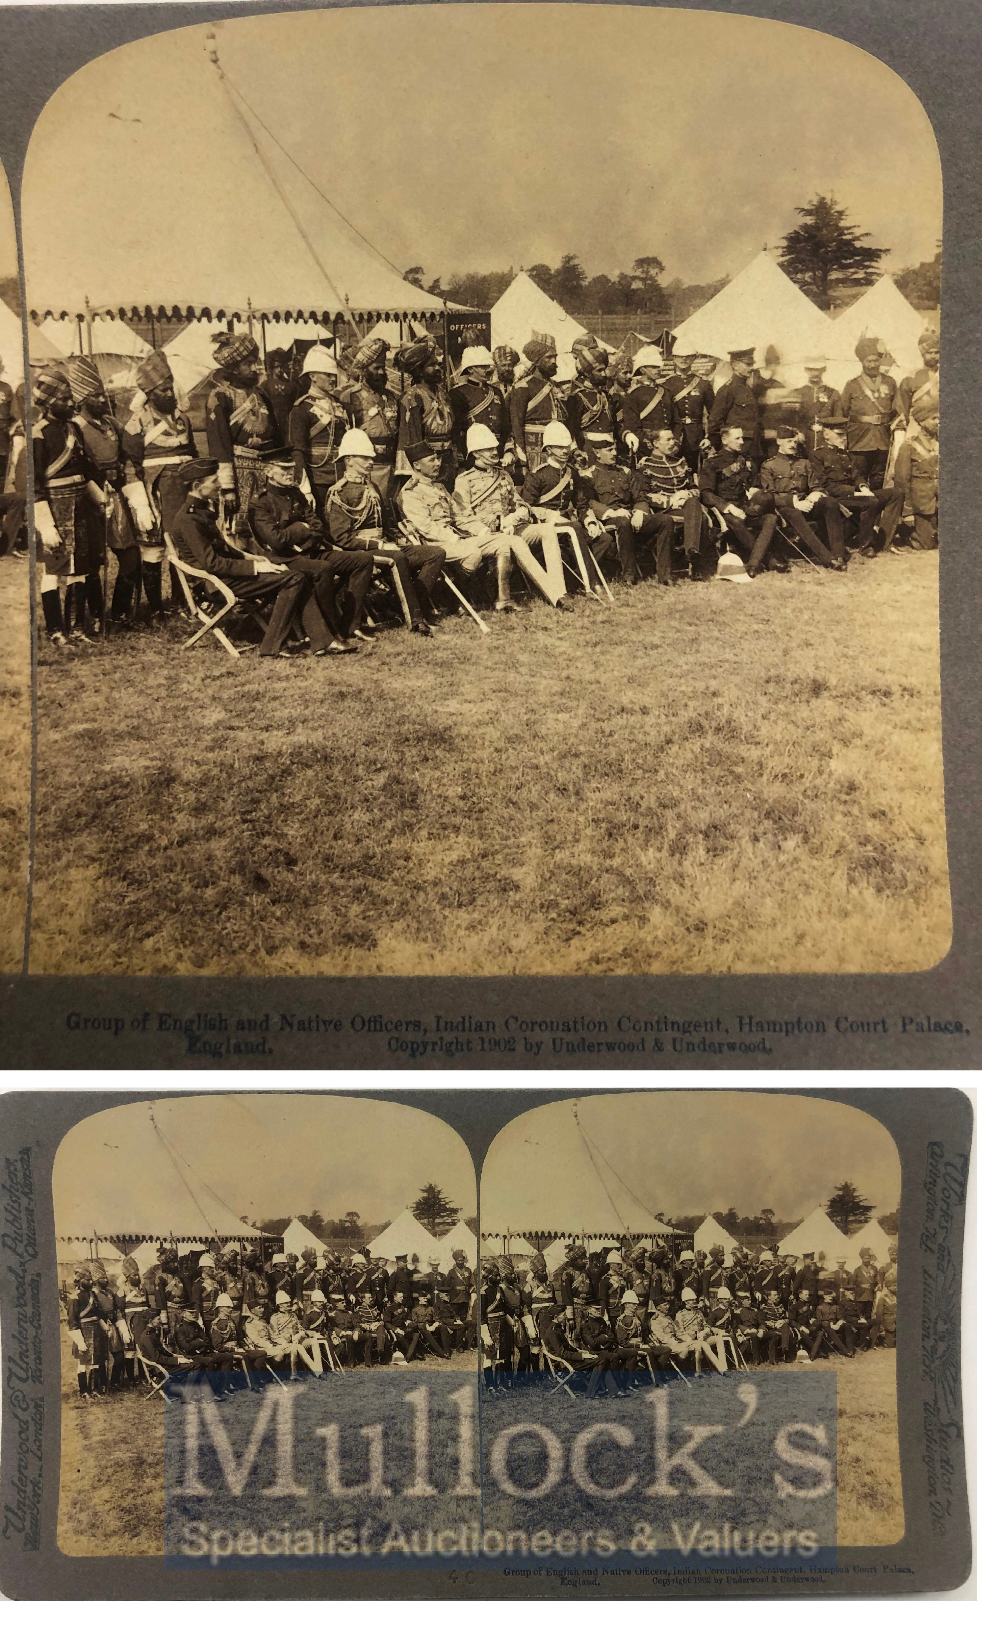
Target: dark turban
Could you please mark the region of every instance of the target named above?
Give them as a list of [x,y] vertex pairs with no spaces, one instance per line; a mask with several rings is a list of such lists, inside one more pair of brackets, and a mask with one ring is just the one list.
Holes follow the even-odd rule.
[[436,343],[429,335],[404,346],[397,352],[396,363],[401,372],[414,377],[438,354]]
[[523,346],[523,354],[528,361],[535,363],[548,355],[557,355],[556,342],[554,336],[546,334],[537,334]]
[[33,400],[36,407],[43,409],[53,401],[65,393],[68,386],[68,380],[63,372],[54,367],[45,367],[33,378],[31,388]]
[[256,342],[250,335],[224,332],[212,336],[213,356],[219,366],[225,368],[236,366],[243,362],[258,362],[260,358],[259,348]]
[[388,353],[389,346],[384,339],[376,337],[363,340],[357,347],[350,364],[352,372],[359,375],[381,363]]
[[138,388],[147,394],[155,390],[174,383],[172,371],[166,357],[162,351],[154,350],[151,354],[141,360],[136,371],[136,383]]
[[65,371],[74,398],[74,402],[78,404],[92,396],[106,394],[104,383],[94,361],[88,356],[73,356],[65,362]]

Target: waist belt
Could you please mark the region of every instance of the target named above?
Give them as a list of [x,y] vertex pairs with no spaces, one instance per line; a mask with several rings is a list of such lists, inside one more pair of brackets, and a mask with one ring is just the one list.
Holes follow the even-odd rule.
[[257,449],[240,445],[233,448],[235,458],[245,458],[251,460],[260,460],[263,454],[263,449]]
[[143,461],[146,467],[152,466],[161,467],[168,464],[187,462],[190,458],[190,454],[184,451],[168,452],[153,456],[146,455]]
[[47,490],[83,488],[87,483],[83,476],[79,475],[57,477],[44,481],[44,485]]

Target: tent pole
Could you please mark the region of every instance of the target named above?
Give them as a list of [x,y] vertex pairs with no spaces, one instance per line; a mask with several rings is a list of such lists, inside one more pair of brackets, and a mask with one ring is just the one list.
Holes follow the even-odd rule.
[[93,340],[92,317],[88,296],[84,295],[84,325],[86,337],[86,353],[91,356],[93,355]]

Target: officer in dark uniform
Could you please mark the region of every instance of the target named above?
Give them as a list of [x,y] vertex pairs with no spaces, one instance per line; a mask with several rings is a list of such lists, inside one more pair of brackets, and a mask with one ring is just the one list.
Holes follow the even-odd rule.
[[364,431],[374,447],[375,457],[370,477],[386,504],[390,499],[394,474],[399,424],[399,397],[388,387],[386,367],[387,342],[379,337],[368,337],[357,347],[350,361],[352,380],[341,392],[341,399],[349,415],[351,426]]
[[664,366],[660,350],[654,345],[646,345],[637,350],[632,363],[632,383],[622,401],[621,410],[622,437],[627,448],[635,456],[643,455],[651,449],[656,430],[673,427],[673,403],[666,382],[662,377]]
[[709,379],[701,376],[695,371],[696,353],[675,349],[671,358],[675,365],[675,373],[667,382],[667,390],[672,402],[673,427],[679,441],[682,454],[692,471],[696,473],[699,465],[701,444],[706,435],[708,418],[715,400],[714,389]]
[[847,420],[847,447],[852,455],[855,475],[859,481],[873,489],[881,488],[884,481],[896,410],[897,385],[891,376],[884,371],[885,349],[878,337],[861,337],[854,351],[862,365],[861,373],[846,383],[841,395],[839,411]]
[[745,455],[758,467],[763,455],[762,399],[771,382],[754,370],[754,350],[740,349],[728,353],[732,376],[717,392],[708,418],[707,434],[714,447],[721,448],[723,429],[738,428],[743,432],[742,448]]
[[[713,562],[708,523],[702,507],[692,470],[687,460],[680,455],[676,433],[667,427],[654,432],[652,449],[640,459],[638,467],[644,486],[644,497],[652,519],[668,521],[656,540],[657,580],[664,585],[672,584],[672,549],[676,531],[681,530],[685,557],[693,579],[706,579],[712,572]],[[648,525],[639,530],[639,539],[648,539],[651,533]]]
[[[806,514],[815,511],[824,519],[829,530],[831,511],[836,506],[834,498],[812,491],[810,461],[801,454],[799,435],[793,426],[781,426],[777,432],[777,452],[764,461],[760,474],[761,492],[755,501],[759,512],[775,512],[786,525],[790,526],[819,564],[839,570],[846,568],[844,561],[834,559],[808,522]],[[754,576],[761,567],[764,556],[759,539],[748,566],[748,573]]]
[[592,512],[604,528],[613,532],[616,538],[622,578],[626,585],[636,585],[639,580],[633,540],[646,528],[646,537],[655,548],[658,566],[663,563],[663,550],[665,545],[667,577],[669,583],[669,544],[673,529],[671,522],[652,514],[646,496],[645,483],[639,473],[618,463],[613,438],[609,432],[605,438],[591,437],[590,450],[593,461],[582,473],[583,488]]
[[396,366],[412,380],[401,396],[398,441],[399,451],[408,453],[409,448],[419,443],[428,445],[442,458],[441,477],[450,489],[457,466],[453,445],[453,414],[451,404],[443,383],[443,360],[435,341],[427,336],[399,349],[396,356]]
[[[291,450],[283,448],[265,455],[268,483],[265,491],[252,497],[247,515],[253,536],[266,557],[309,579],[325,625],[315,624],[311,641],[316,654],[343,654],[357,649],[353,639],[364,615],[365,602],[375,567],[370,553],[333,548],[326,537],[321,518],[311,509],[295,475],[295,463]],[[323,638],[332,628],[334,636]]]
[[246,334],[219,333],[212,338],[217,369],[213,374],[205,408],[206,435],[208,456],[217,461],[225,511],[244,529],[246,512],[252,495],[266,484],[259,454],[278,445],[277,419],[272,404],[260,382],[260,351],[255,341]]
[[587,333],[573,342],[572,352],[576,362],[577,374],[567,393],[565,404],[566,418],[577,445],[584,451],[593,451],[596,445],[606,444],[609,438],[614,442],[616,435],[616,418],[606,386],[606,355],[593,334]]
[[493,349],[492,358],[495,381],[506,398],[514,385],[515,374],[519,359],[519,352],[510,346],[501,344]]
[[807,383],[797,391],[794,412],[790,416],[803,438],[807,454],[811,456],[813,452],[823,441],[822,420],[836,413],[838,401],[837,391],[822,381],[826,366],[826,357],[815,356],[806,359],[804,364]]
[[[810,461],[810,483],[813,490],[819,490],[834,501],[822,510],[829,548],[835,560],[846,560],[843,510],[848,510],[858,521],[858,550],[864,557],[872,557],[875,552],[875,526],[885,510],[899,501],[892,488],[875,492],[857,474],[854,458],[847,449],[846,420],[840,413],[823,419],[823,442],[812,455]],[[893,513],[883,523],[883,541],[893,528]]]
[[464,349],[455,385],[450,392],[449,398],[453,416],[453,433],[456,468],[465,462],[467,432],[472,424],[482,424],[489,428],[496,437],[502,459],[509,439],[510,428],[508,407],[503,389],[491,379],[493,359],[485,346],[471,346]]
[[327,492],[338,477],[338,447],[348,426],[348,412],[340,398],[338,368],[332,349],[322,344],[316,344],[305,355],[302,373],[308,381],[308,390],[291,408],[288,420],[288,436],[294,459],[296,482],[306,476],[317,510],[322,513]]
[[556,342],[552,335],[542,334],[534,336],[524,347],[524,357],[531,365],[531,370],[524,379],[512,387],[508,399],[511,438],[521,475],[534,470],[543,459],[542,438],[546,426],[552,421],[565,421],[565,409],[552,383],[558,368]]
[[[776,526],[776,514],[761,513],[754,503],[758,485],[755,463],[743,453],[743,431],[738,425],[726,425],[721,432],[721,449],[705,458],[698,479],[703,504],[719,513],[732,533],[751,557],[758,551],[761,557],[765,555]],[[756,537],[750,526],[758,518],[760,522]]]

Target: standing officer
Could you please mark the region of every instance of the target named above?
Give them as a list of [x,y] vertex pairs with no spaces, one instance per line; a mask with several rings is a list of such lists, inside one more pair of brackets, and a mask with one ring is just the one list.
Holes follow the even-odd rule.
[[938,545],[937,527],[939,466],[938,419],[936,405],[925,405],[922,401],[914,405],[911,427],[896,455],[893,473],[893,485],[899,508],[906,507],[913,515],[913,548],[922,550],[933,549]]
[[682,454],[692,472],[697,473],[701,444],[706,434],[708,418],[714,403],[715,394],[711,381],[701,376],[695,371],[696,353],[675,349],[672,358],[675,364],[675,375],[667,381],[667,390],[672,402],[674,431],[678,437]]
[[139,363],[135,381],[144,398],[126,423],[123,437],[124,451],[145,488],[154,526],[140,541],[141,575],[146,598],[153,616],[162,614],[162,562],[165,556],[163,536],[169,533],[174,516],[188,495],[176,478],[178,468],[197,455],[190,417],[178,407],[172,370],[163,352],[154,351]]
[[208,457],[217,461],[225,515],[235,518],[244,535],[250,498],[266,484],[259,454],[278,444],[277,420],[270,400],[260,383],[260,353],[257,343],[247,334],[220,333],[213,337],[213,353],[217,363],[206,402],[206,432]]
[[885,351],[880,339],[861,337],[854,352],[862,364],[862,372],[845,385],[840,402],[840,412],[847,420],[847,446],[858,482],[874,491],[883,487],[891,441],[891,426],[896,414],[896,383],[883,369]]
[[[46,630],[54,646],[65,647],[67,631],[77,642],[90,643],[85,629],[88,615],[99,628],[103,618],[103,598],[100,574],[104,556],[106,518],[104,496],[80,431],[74,422],[74,403],[69,383],[63,373],[51,366],[39,372],[32,384],[33,412],[31,439],[35,501],[34,520],[41,543],[42,562],[41,600]],[[61,589],[66,588],[65,608],[61,600]]]
[[382,338],[371,337],[362,341],[349,360],[352,380],[341,392],[341,399],[348,413],[351,426],[364,432],[374,447],[375,459],[371,472],[371,478],[385,503],[389,503],[395,466],[399,421],[399,397],[388,388],[386,367],[387,343]]
[[140,574],[138,536],[131,510],[122,494],[125,483],[126,459],[123,428],[112,414],[105,386],[92,357],[74,356],[65,365],[77,411],[73,420],[104,495],[107,544],[117,558],[117,571],[110,610],[110,621],[121,624],[131,620]]
[[509,416],[506,398],[502,389],[490,376],[493,362],[490,352],[483,346],[470,346],[463,351],[456,382],[449,397],[453,418],[453,431],[456,467],[464,462],[469,428],[474,425],[486,426],[496,438],[502,459],[509,436]]
[[795,423],[804,440],[808,456],[822,443],[822,420],[836,412],[838,400],[837,392],[823,381],[826,365],[826,357],[814,356],[806,359],[804,364],[807,383],[796,392]]
[[511,389],[508,399],[511,437],[521,476],[537,468],[543,457],[542,437],[548,423],[565,421],[565,410],[552,382],[558,369],[556,342],[552,335],[540,334],[532,338],[524,347],[524,357],[532,365],[529,373]]
[[577,370],[576,377],[568,391],[565,404],[566,418],[577,444],[585,451],[594,450],[595,444],[604,445],[615,440],[616,426],[615,416],[608,393],[605,369],[606,355],[593,334],[587,333],[574,341],[572,348]]
[[492,358],[495,381],[506,398],[514,385],[516,368],[520,359],[518,351],[507,345],[499,345],[492,351]]
[[673,403],[665,381],[661,381],[663,359],[656,345],[646,345],[637,350],[632,363],[632,384],[623,400],[621,410],[622,437],[627,448],[635,457],[649,452],[657,430],[673,427]]
[[919,421],[918,412],[925,418],[932,413],[936,418],[939,413],[940,372],[940,338],[936,330],[927,329],[920,336],[918,343],[924,365],[913,374],[906,377],[899,384],[896,401],[897,414],[903,429],[910,428],[912,419]]
[[763,453],[762,398],[770,383],[754,370],[754,350],[745,348],[728,352],[732,377],[717,391],[708,419],[707,434],[714,447],[721,448],[723,431],[728,428],[739,428],[742,432],[742,452],[755,466],[759,466]]
[[443,361],[435,341],[429,335],[399,349],[396,356],[396,366],[412,380],[400,400],[398,449],[409,457],[409,448],[420,442],[429,445],[442,459],[442,477],[450,487],[454,477],[454,461],[452,445],[453,412],[443,381]]
[[338,397],[338,369],[332,350],[319,343],[307,351],[302,370],[308,381],[308,391],[292,406],[288,421],[288,437],[294,456],[296,482],[306,477],[318,512],[322,514],[327,493],[338,477],[337,448],[349,424],[347,409]]

